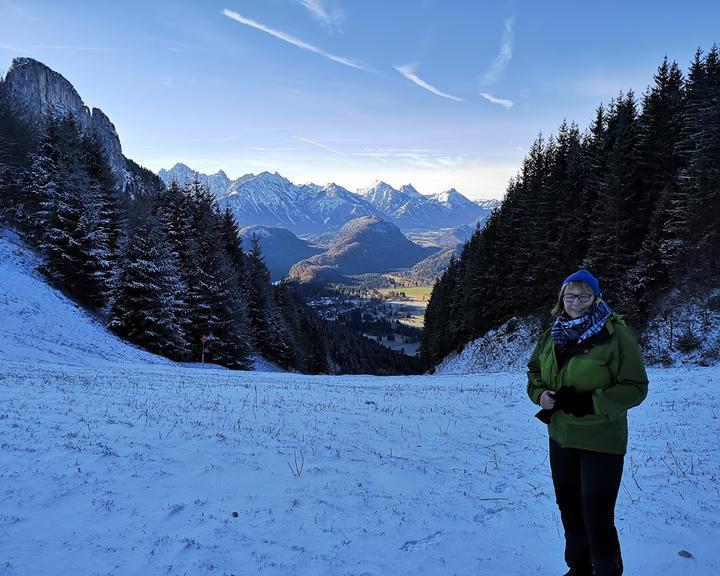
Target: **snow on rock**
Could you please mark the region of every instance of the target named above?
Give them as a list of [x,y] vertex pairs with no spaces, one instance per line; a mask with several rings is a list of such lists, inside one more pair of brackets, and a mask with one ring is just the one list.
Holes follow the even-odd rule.
[[720,288],[690,293],[685,289],[675,288],[658,305],[659,310],[649,323],[648,328],[643,335],[642,342],[644,353],[654,364],[668,366],[692,365],[711,366],[720,364]]
[[[157,174],[168,187],[172,181],[177,182],[179,186],[186,186],[191,185],[196,178],[202,184],[206,185],[214,198],[219,199],[225,196],[232,182],[227,176],[223,170],[211,175],[206,175],[193,170],[186,165],[181,163],[177,163],[169,170],[161,169]],[[252,177],[255,175],[247,175],[243,178]]]
[[528,318],[520,320],[513,318],[497,329],[488,331],[484,336],[470,342],[458,353],[449,355],[435,369],[435,374],[460,374],[514,370],[524,371],[531,354],[543,327],[537,318]]
[[287,373],[288,371],[280,366],[276,363],[272,361],[265,358],[258,354],[253,354],[252,356],[253,370],[260,372],[279,373]]

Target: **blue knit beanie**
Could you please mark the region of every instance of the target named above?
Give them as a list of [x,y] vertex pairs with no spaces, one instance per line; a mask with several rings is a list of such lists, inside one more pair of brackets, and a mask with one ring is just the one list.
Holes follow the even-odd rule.
[[598,279],[593,276],[588,270],[582,269],[565,278],[563,283],[561,289],[571,282],[582,282],[588,285],[592,289],[595,296],[599,298],[601,297],[601,293]]

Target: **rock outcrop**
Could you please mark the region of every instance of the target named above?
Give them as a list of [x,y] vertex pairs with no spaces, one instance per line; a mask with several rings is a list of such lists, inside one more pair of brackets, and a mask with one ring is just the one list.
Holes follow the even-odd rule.
[[41,129],[50,114],[61,115],[72,114],[84,134],[93,135],[98,142],[119,190],[124,191],[151,191],[163,186],[158,179],[146,179],[133,167],[129,167],[127,159],[123,155],[120,139],[114,126],[108,117],[98,108],[89,109],[71,83],[60,74],[54,71],[42,63],[31,58],[14,58],[4,78],[0,82],[0,104],[30,128],[37,131]]

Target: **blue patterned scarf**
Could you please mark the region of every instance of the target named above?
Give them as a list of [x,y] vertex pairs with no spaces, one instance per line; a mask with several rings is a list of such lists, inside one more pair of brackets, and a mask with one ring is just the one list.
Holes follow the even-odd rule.
[[588,312],[579,318],[575,319],[569,319],[563,314],[559,315],[556,319],[551,329],[551,336],[559,349],[563,349],[570,343],[575,344],[583,341],[590,337],[599,333],[607,320],[613,313],[609,305],[602,300],[598,299]]

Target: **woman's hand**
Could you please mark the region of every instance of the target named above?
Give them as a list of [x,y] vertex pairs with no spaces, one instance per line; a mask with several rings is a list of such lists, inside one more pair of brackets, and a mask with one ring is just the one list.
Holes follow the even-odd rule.
[[540,405],[543,409],[550,410],[554,409],[556,402],[554,396],[554,392],[547,390],[541,394],[540,401]]

